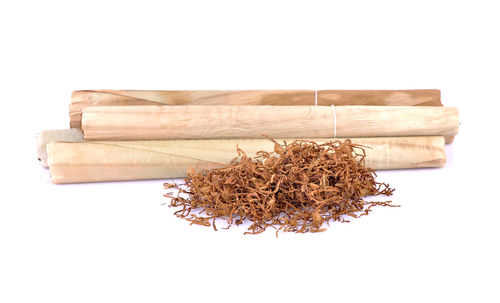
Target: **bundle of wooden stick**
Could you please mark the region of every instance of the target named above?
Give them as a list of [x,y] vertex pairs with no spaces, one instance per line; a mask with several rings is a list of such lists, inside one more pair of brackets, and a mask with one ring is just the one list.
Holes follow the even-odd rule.
[[305,138],[319,142],[349,138],[355,143],[366,146],[366,164],[375,169],[392,169],[426,167],[442,167],[445,162],[444,144],[451,143],[458,130],[458,112],[456,108],[442,106],[439,90],[273,90],[247,91],[180,91],[89,90],[72,92],[70,108],[70,130],[44,131],[40,133],[38,154],[43,166],[48,166],[54,183],[94,182],[105,181],[180,178],[185,177],[188,168],[208,169],[227,164],[237,155],[236,146],[252,157],[260,150],[272,150],[274,143],[264,137],[274,138],[279,142]]

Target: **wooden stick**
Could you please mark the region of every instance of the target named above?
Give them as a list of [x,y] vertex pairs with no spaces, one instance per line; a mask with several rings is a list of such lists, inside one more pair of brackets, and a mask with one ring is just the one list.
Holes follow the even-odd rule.
[[361,105],[384,106],[442,106],[441,99],[441,94],[440,90],[434,89],[424,89],[420,90],[320,90],[317,94],[317,105],[334,105],[338,106],[345,105]]
[[[317,94],[317,105],[331,105],[342,106],[361,105],[384,106],[443,106],[441,102],[441,94],[440,90],[434,89],[422,89],[420,90],[320,90]],[[451,144],[454,140],[454,136],[445,136],[445,144]]]
[[232,91],[225,90],[173,91],[109,90],[85,90],[73,92],[71,97],[70,112],[70,124],[72,128],[81,128],[81,112],[85,107],[92,106],[154,105],[277,105],[281,106],[288,105],[302,105],[306,106],[319,105],[376,105],[409,106],[417,105],[430,106],[441,106],[440,91],[435,89],[423,89],[421,90],[322,90],[318,91],[310,90],[254,90]]
[[[186,177],[187,169],[192,167],[202,169],[217,168],[229,163],[237,155],[236,146],[242,149],[248,156],[255,157],[257,151],[263,150],[271,152],[275,144],[266,139],[236,139],[234,140],[177,140],[155,141],[101,141],[74,143],[56,142],[49,143],[47,147],[48,159],[52,182],[57,183],[68,183],[131,180],[181,178]],[[366,165],[375,169],[391,169],[429,167],[440,167],[445,164],[444,141],[442,136],[429,137],[362,138],[352,139],[352,142],[366,146]],[[321,143],[329,140],[309,139]],[[283,139],[277,139],[281,143]],[[286,141],[291,142],[296,139]]]
[[320,138],[343,137],[359,137],[456,135],[458,130],[458,109],[448,107],[380,106],[298,106],[138,106],[86,107],[83,112],[82,128],[85,140],[158,140],[181,139],[229,139],[260,138],[264,135],[274,138],[286,138],[309,137]]

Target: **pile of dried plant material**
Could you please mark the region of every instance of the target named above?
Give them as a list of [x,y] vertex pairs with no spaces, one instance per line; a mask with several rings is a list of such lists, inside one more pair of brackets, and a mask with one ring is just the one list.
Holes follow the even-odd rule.
[[181,208],[174,214],[195,224],[211,226],[216,230],[216,218],[225,220],[229,229],[233,224],[240,225],[246,220],[252,221],[246,234],[258,234],[270,227],[276,228],[276,235],[280,231],[304,233],[325,231],[324,227],[332,221],[349,222],[347,217],[359,217],[368,214],[374,206],[395,206],[389,201],[381,202],[365,201],[363,197],[379,195],[392,195],[393,191],[388,184],[376,182],[374,171],[364,165],[365,150],[363,146],[352,144],[350,140],[329,142],[321,144],[305,140],[299,140],[281,145],[275,142],[274,152],[259,151],[253,160],[237,147],[238,155],[229,165],[222,168],[203,171],[190,170],[184,185],[166,183],[165,188],[178,190],[176,195],[169,193],[164,196],[171,198],[170,206]]

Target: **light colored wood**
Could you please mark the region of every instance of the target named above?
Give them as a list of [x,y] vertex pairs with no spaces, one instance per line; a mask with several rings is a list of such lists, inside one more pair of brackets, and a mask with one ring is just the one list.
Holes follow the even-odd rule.
[[72,92],[70,108],[70,123],[71,127],[81,127],[81,115],[84,108],[90,106],[112,106],[135,105],[308,105],[310,106],[315,104],[315,91],[311,90],[238,90],[234,91],[220,90],[167,91],[116,90],[87,90]]
[[350,105],[397,106],[442,106],[441,99],[441,94],[440,90],[434,89],[423,89],[419,90],[322,90],[318,91],[317,101],[317,105]]
[[458,110],[453,107],[415,106],[339,106],[335,107],[337,126],[337,136],[352,137],[406,136],[429,136],[433,135],[452,136],[458,134],[459,123]]
[[81,128],[81,116],[83,108],[90,106],[154,105],[276,105],[280,106],[289,105],[303,105],[307,106],[318,105],[376,105],[409,106],[414,105],[437,106],[441,105],[439,90],[431,89],[424,89],[420,90],[319,90],[316,97],[314,90],[228,90],[186,90],[172,91],[150,90],[90,90],[74,91],[71,96],[70,113],[70,124],[72,128]]
[[83,133],[78,129],[66,129],[62,130],[44,130],[37,134],[37,157],[40,162],[41,166],[46,168],[48,167],[47,158],[47,152],[46,147],[48,143],[53,141],[74,142],[79,142],[83,141]]
[[[242,149],[249,156],[254,157],[259,150],[273,151],[274,143],[266,139],[234,139],[229,140],[176,140],[154,141],[101,141],[74,143],[56,142],[49,143],[47,147],[48,159],[52,182],[57,183],[68,183],[153,179],[181,178],[186,177],[187,168],[207,169],[220,167],[228,163],[237,156],[236,146]],[[362,138],[352,138],[352,142],[366,146],[366,165],[375,169],[392,169],[430,167],[441,167],[445,164],[444,141],[443,137],[429,137]],[[329,139],[309,139],[320,143],[325,142]],[[282,139],[276,140],[282,144]],[[286,140],[291,143],[294,139]]]
[[83,112],[82,128],[85,140],[159,140],[182,139],[228,139],[261,138],[266,135],[272,138],[286,138],[309,137],[319,138],[348,137],[430,136],[434,135],[447,136],[456,134],[458,130],[458,112],[456,108],[442,107],[390,106],[324,106],[173,106],[102,106],[85,108]]

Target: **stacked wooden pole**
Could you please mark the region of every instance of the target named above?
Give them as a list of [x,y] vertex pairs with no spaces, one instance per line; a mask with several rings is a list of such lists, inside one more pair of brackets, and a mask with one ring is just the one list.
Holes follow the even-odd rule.
[[387,169],[443,166],[445,162],[444,147],[445,141],[450,144],[458,131],[458,113],[456,109],[442,106],[439,90],[353,91],[266,90],[262,91],[135,91],[93,90],[73,92],[70,108],[70,124],[73,129],[81,129],[83,135],[72,139],[49,132],[41,133],[41,151],[47,143],[46,156],[41,153],[41,162],[47,161],[53,183],[62,183],[174,178],[185,177],[187,169],[191,167],[202,169],[217,167],[228,163],[237,156],[236,145],[252,157],[260,150],[272,151],[273,143],[264,136],[290,142],[301,137],[320,142],[350,138],[356,143],[367,146],[366,164],[376,169]]

